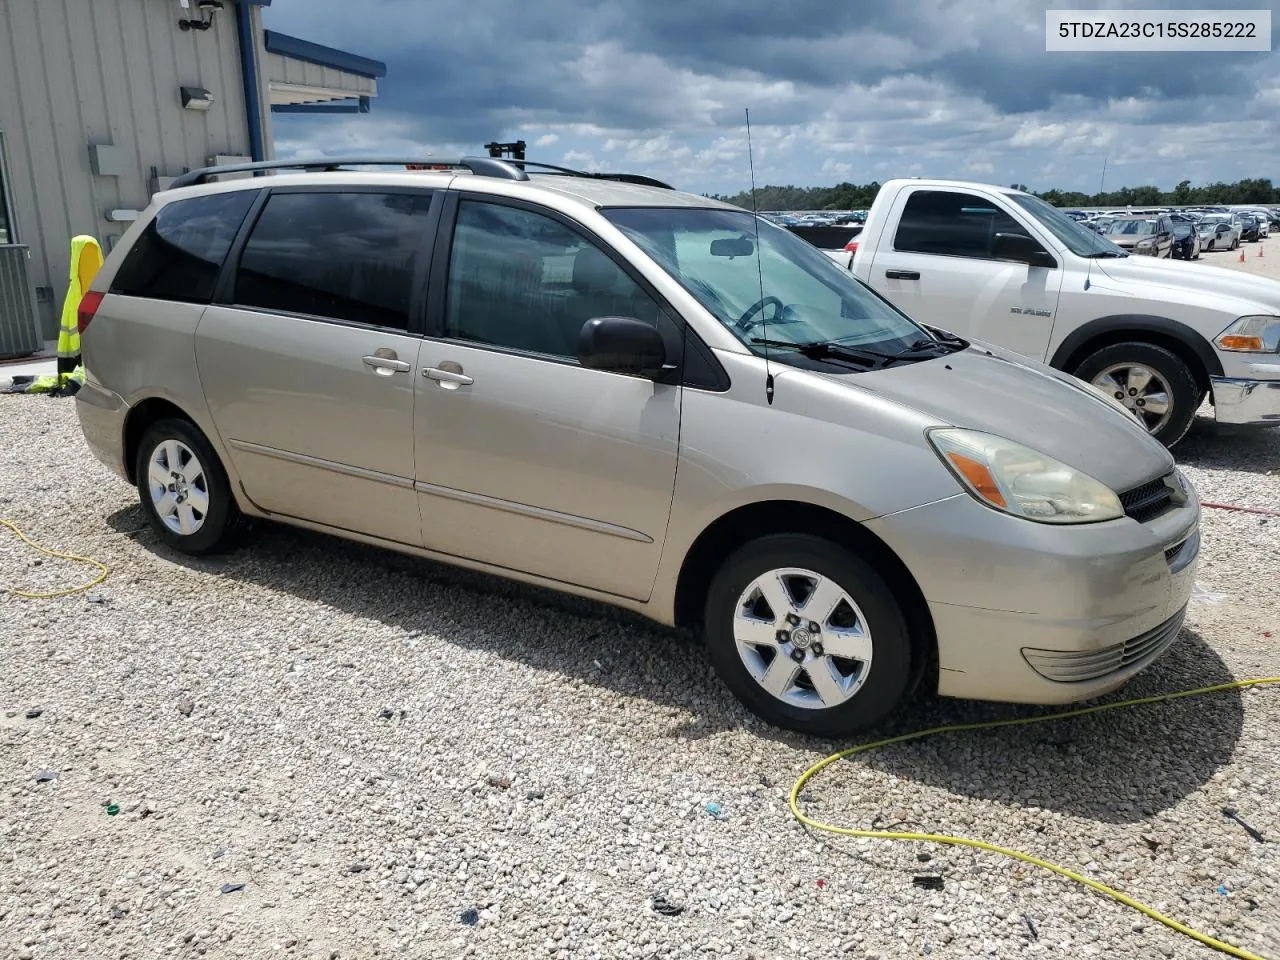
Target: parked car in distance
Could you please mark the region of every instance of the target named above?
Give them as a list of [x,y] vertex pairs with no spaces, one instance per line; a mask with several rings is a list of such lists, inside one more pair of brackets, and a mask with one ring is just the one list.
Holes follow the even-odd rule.
[[[160,542],[196,555],[225,546],[240,514],[272,519],[618,604],[665,624],[701,625],[712,664],[739,700],[770,724],[836,737],[881,721],[918,688],[955,696],[1049,703],[1095,698],[1122,685],[1175,643],[1192,589],[1199,547],[1199,501],[1167,451],[1109,396],[1069,376],[915,322],[791,232],[739,208],[634,177],[538,172],[533,163],[464,157],[443,172],[350,171],[328,158],[318,172],[284,173],[288,162],[196,170],[156,196],[110,253],[79,309],[86,377],[75,403],[92,451],[132,485]],[[209,176],[265,170],[278,175],[207,183]],[[479,671],[474,681],[501,697],[503,680]]]
[[1135,254],[1163,258],[1172,256],[1173,238],[1172,224],[1167,217],[1161,216],[1147,219],[1122,219],[1114,221],[1107,229],[1106,237],[1122,249]]
[[1194,222],[1188,219],[1178,218],[1170,218],[1173,235],[1172,257],[1186,259],[1199,259],[1201,254],[1201,241]]
[[1258,241],[1261,237],[1261,229],[1259,221],[1254,215],[1244,212],[1236,212],[1235,217],[1240,226],[1240,239],[1251,242]]
[[1211,229],[1213,239],[1206,249],[1217,250],[1233,250],[1239,247],[1240,239],[1240,222],[1230,214],[1218,213],[1205,214],[1200,225],[1201,230]]
[[1153,257],[1134,257],[1031,194],[997,186],[945,180],[894,179],[882,186],[872,207],[852,265],[856,275],[916,320],[977,340],[995,344],[1082,378],[1129,406],[1159,440],[1171,446],[1184,436],[1206,396],[1212,400],[1215,419],[1228,424],[1277,425],[1280,417],[1280,282],[1205,264],[1194,270]]
[[1234,249],[1238,242],[1235,227],[1229,223],[1209,220],[1207,218],[1196,225],[1196,230],[1201,242],[1202,249],[1212,251]]

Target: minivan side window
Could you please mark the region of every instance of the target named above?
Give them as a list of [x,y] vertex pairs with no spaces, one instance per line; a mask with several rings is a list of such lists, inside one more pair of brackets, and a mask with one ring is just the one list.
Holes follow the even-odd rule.
[[666,337],[665,324],[658,323],[659,305],[610,258],[585,237],[554,219],[525,209],[465,199],[459,205],[450,258],[444,335],[451,338],[565,358],[576,358],[580,333],[587,320],[605,316],[633,317],[657,325]]
[[237,270],[233,298],[235,305],[266,311],[297,314],[403,330],[408,329],[414,274],[423,250],[432,195],[430,191],[396,192],[277,192],[268,199],[244,247]]
[[996,232],[1029,236],[1026,230],[1008,214],[990,201],[977,196],[949,191],[918,190],[911,194],[903,210],[894,242],[895,251],[992,259],[992,243]]
[[127,253],[111,284],[110,292],[116,294],[195,303],[209,303],[223,262],[246,215],[258,195],[257,190],[238,190],[170,202],[161,208]]

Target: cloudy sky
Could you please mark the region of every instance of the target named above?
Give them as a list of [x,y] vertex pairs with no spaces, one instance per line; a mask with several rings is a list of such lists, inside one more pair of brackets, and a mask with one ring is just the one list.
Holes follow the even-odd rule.
[[[276,0],[265,12],[267,27],[387,62],[388,71],[369,115],[275,116],[276,147],[280,156],[478,154],[489,139],[529,141],[529,158],[576,167],[650,173],[691,191],[736,192],[749,184],[743,108],[750,107],[758,184],[826,185],[843,180],[861,183],[898,176],[940,176],[1096,191],[1107,160],[1106,186],[1197,183],[1262,176],[1280,180],[1280,43],[1274,53],[1046,53],[1044,9],[1121,7],[1127,4],[1021,0],[436,0]],[[1268,7],[1259,0],[1196,0],[1187,4],[1141,0],[1127,6],[1145,8]]]

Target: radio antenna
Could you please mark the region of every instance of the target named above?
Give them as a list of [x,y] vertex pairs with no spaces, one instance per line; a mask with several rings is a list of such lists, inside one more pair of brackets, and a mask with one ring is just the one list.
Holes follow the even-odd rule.
[[757,204],[749,110],[744,107],[746,119],[752,208],[758,278],[761,307],[761,323],[764,341],[763,345],[766,373],[765,391],[768,404],[772,405],[774,398],[774,378],[770,367],[768,336],[766,313],[768,307],[763,304],[765,298],[763,280],[762,253],[759,236],[759,218]]

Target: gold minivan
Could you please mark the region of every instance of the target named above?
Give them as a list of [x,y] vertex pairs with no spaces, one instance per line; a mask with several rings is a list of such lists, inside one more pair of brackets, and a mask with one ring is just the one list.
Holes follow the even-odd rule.
[[[1116,689],[1176,642],[1191,589],[1199,546],[1197,498],[1166,449],[1108,395],[1046,366],[915,323],[803,240],[750,212],[635,175],[590,174],[481,157],[440,163],[436,172],[381,171],[368,161],[279,162],[192,172],[157,196],[108,257],[79,311],[87,379],[76,400],[84,435],[95,454],[132,485],[163,543],[196,554],[226,547],[241,516],[267,518],[562,590],[632,609],[661,623],[701,627],[716,670],[746,706],[771,723],[820,735],[840,736],[883,719],[916,688],[951,696],[1060,704]],[[209,183],[228,171],[256,176]]]

